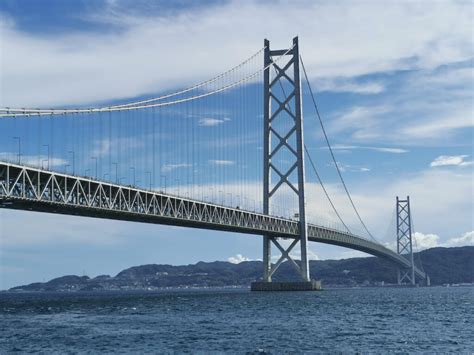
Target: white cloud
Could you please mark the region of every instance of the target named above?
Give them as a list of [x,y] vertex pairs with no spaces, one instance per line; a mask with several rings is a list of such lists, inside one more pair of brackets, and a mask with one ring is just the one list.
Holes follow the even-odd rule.
[[[399,148],[387,147],[365,146],[346,145],[338,144],[337,144],[332,146],[333,151],[334,150],[340,150],[344,151],[349,150],[369,150],[387,153],[398,154],[408,153],[409,151],[410,150]],[[328,149],[326,146],[324,149]]]
[[472,165],[472,161],[465,161],[465,158],[469,157],[467,155],[447,156],[443,155],[439,156],[433,161],[430,164],[431,167],[450,166],[467,166]]
[[[337,162],[338,167],[341,172],[368,172],[372,169],[366,167],[350,165],[351,164],[346,164],[339,162]],[[334,167],[334,163],[330,163],[329,165]]]
[[167,164],[162,166],[161,171],[165,173],[170,172],[177,169],[189,168],[192,167],[192,164],[186,163],[179,163],[175,164]]
[[415,232],[413,235],[415,247],[419,250],[422,250],[432,248],[438,246],[440,237],[438,235],[434,234],[424,234],[419,232]]
[[380,117],[392,111],[393,108],[389,105],[380,105],[374,106],[356,106],[335,115],[335,118],[331,122],[328,128],[332,135],[339,133],[348,131],[352,132],[352,136],[358,140],[370,140],[378,137],[380,128],[382,124]]
[[455,130],[465,128],[474,127],[474,120],[472,116],[472,111],[467,107],[451,114],[444,114],[428,121],[418,122],[408,125],[399,132],[406,137],[419,138],[437,138],[450,133]]
[[[472,175],[467,171],[457,171],[434,169],[428,169],[420,173],[406,174],[399,175],[390,179],[368,177],[362,181],[349,185],[349,189],[360,214],[374,236],[383,243],[387,242],[392,243],[395,239],[395,197],[410,195],[411,210],[415,227],[418,231],[429,230],[440,236],[440,243],[444,242],[449,235],[460,234],[467,230],[471,227],[474,210],[472,195]],[[309,215],[309,221],[329,225],[337,220],[320,187],[316,184],[307,184],[306,189],[307,210]],[[342,217],[352,230],[366,236],[352,209],[343,189],[339,184],[325,184],[328,192]],[[445,223],[448,218],[450,223]]]
[[209,160],[209,163],[213,165],[217,165],[226,166],[234,165],[235,163],[234,161],[228,160]]
[[414,70],[397,76],[401,83],[391,86],[390,96],[371,104],[357,104],[352,107],[344,108],[339,112],[331,113],[328,129],[332,136],[336,133],[345,135],[344,142],[374,143],[383,144],[424,145],[462,143],[468,139],[461,135],[474,125],[472,104],[474,76],[472,68],[467,68],[468,64],[451,63],[453,64],[430,69]]
[[243,256],[240,254],[238,254],[234,256],[228,258],[228,262],[232,263],[233,264],[238,264],[242,262],[251,261],[251,259]]
[[230,120],[229,118],[220,119],[210,118],[201,118],[203,119],[199,119],[198,124],[200,126],[205,126],[207,127],[220,125],[227,121],[231,121]]
[[340,79],[334,78],[336,79],[321,79],[315,82],[314,87],[317,91],[343,92],[347,92],[361,94],[377,94],[381,93],[385,90],[385,86],[379,82],[374,82],[358,83],[352,80],[345,78]]
[[474,246],[474,231],[470,231],[463,234],[462,236],[458,237],[454,237],[447,240],[446,242],[442,243],[442,246],[448,247],[469,246]]
[[[423,250],[436,247],[451,247],[470,246],[474,246],[474,231],[464,233],[458,237],[453,237],[446,240],[442,243],[440,236],[436,234],[431,233],[425,234],[420,232],[416,232],[413,234],[414,242],[414,246],[417,251]],[[395,242],[389,244],[393,248],[397,247],[396,246]]]
[[[446,63],[463,61],[472,57],[472,38],[469,29],[472,25],[471,2],[433,2],[428,6],[423,2],[358,2],[351,4],[328,2],[279,2],[277,6],[269,2],[246,1],[231,1],[212,6],[179,11],[168,17],[151,15],[151,11],[144,16],[130,15],[130,11],[114,7],[102,13],[95,13],[90,20],[104,24],[120,25],[121,31],[76,33],[42,37],[18,30],[11,18],[1,18],[2,50],[2,106],[42,106],[91,103],[100,100],[123,98],[180,87],[224,71],[261,47],[263,38],[270,37],[274,48],[287,47],[292,35],[299,33],[301,40],[301,48],[309,73],[324,78],[346,78],[384,71],[414,68],[433,68]],[[345,84],[342,89],[369,93],[382,90],[378,84]],[[193,40],[182,41],[191,35]],[[189,53],[193,53],[193,60],[189,59]],[[307,21],[316,17],[319,21]]]

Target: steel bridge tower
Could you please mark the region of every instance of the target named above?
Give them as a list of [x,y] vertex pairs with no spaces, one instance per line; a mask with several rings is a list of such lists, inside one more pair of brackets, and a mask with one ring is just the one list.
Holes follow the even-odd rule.
[[[308,241],[305,205],[305,179],[304,156],[303,123],[298,37],[294,37],[291,49],[270,50],[270,42],[265,39],[264,60],[264,152],[263,210],[264,214],[271,214],[271,201],[276,192],[286,185],[294,192],[298,201],[299,237],[292,242],[288,248],[284,248],[275,237],[264,235],[263,252],[263,282],[272,282],[272,276],[279,266],[286,260],[290,261],[299,272],[303,281],[310,281],[309,266],[307,254],[307,245]],[[290,152],[292,160],[287,168],[278,167],[274,162],[278,154],[286,150]],[[291,258],[290,251],[300,242],[301,260],[299,264]],[[271,247],[273,243],[282,254],[276,264],[272,266],[271,259]],[[291,124],[283,127],[274,121],[285,119]],[[297,176],[297,183],[291,180],[291,176],[295,171]],[[274,71],[275,75],[272,80],[270,74]]]
[[397,195],[396,199],[397,227],[397,254],[407,256],[411,265],[409,269],[402,270],[398,267],[397,277],[398,283],[400,286],[405,279],[412,285],[415,285],[415,270],[412,240],[412,226],[409,195],[405,200],[401,200]]

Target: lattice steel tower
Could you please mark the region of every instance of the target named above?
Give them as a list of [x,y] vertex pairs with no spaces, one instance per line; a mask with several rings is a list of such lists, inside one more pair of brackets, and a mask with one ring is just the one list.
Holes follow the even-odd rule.
[[[294,192],[298,202],[299,236],[285,249],[274,237],[264,236],[263,254],[264,274],[264,281],[270,282],[273,274],[283,261],[288,260],[297,268],[304,282],[310,280],[307,252],[307,227],[305,207],[305,180],[303,126],[298,38],[294,37],[291,49],[271,50],[269,41],[265,39],[264,62],[264,172],[263,209],[265,214],[271,214],[271,201],[275,194],[285,186]],[[273,268],[271,262],[271,246],[272,242],[280,250],[281,256]],[[301,253],[301,261],[299,265],[291,258],[290,253],[299,241]],[[286,166],[280,166],[275,162],[280,154],[285,154],[291,162]],[[275,76],[271,80],[271,74],[275,70]],[[286,124],[280,124],[283,120]]]
[[407,257],[411,265],[409,269],[401,270],[399,267],[397,275],[399,286],[406,279],[413,285],[415,285],[415,270],[412,240],[412,225],[410,207],[410,200],[408,195],[406,200],[400,200],[397,195],[397,206],[396,204],[397,212],[397,253],[406,257]]

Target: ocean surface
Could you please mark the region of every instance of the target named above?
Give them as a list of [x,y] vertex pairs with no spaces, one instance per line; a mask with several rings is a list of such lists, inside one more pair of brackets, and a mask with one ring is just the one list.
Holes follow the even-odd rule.
[[183,353],[279,353],[390,352],[404,353],[417,352],[434,353],[451,352],[472,354],[474,350],[474,287],[432,287],[428,288],[373,288],[324,290],[319,292],[256,293],[245,290],[181,290],[156,292],[36,293],[0,293],[0,353],[21,352],[66,353]]

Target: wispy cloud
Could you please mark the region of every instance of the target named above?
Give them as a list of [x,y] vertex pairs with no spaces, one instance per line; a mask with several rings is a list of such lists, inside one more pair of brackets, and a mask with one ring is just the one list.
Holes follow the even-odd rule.
[[177,169],[190,168],[192,167],[192,164],[186,163],[179,163],[175,164],[169,164],[163,165],[161,171],[165,173],[170,172],[171,172]]
[[[358,166],[337,162],[337,164],[341,172],[368,172],[372,169],[362,166]],[[334,163],[330,163],[329,166],[334,166]]]
[[335,118],[328,127],[332,135],[343,132],[351,132],[352,136],[358,139],[370,139],[378,137],[382,124],[380,117],[392,111],[392,106],[383,104],[385,105],[356,106],[335,115]]
[[472,111],[466,107],[465,109],[461,109],[456,112],[439,117],[429,120],[420,121],[408,125],[400,131],[402,136],[416,138],[437,138],[445,136],[452,133],[455,130],[465,128],[474,127],[474,121],[472,115]]
[[227,166],[234,165],[235,163],[234,161],[230,160],[209,160],[209,163],[213,165]]
[[469,166],[473,164],[473,162],[471,161],[466,161],[465,159],[470,156],[466,155],[462,155],[450,156],[442,155],[440,156],[439,156],[430,163],[431,168],[432,167],[451,166]]
[[[339,145],[333,145],[332,148],[334,150],[369,150],[387,153],[398,154],[408,153],[409,151],[410,150],[400,148],[388,147],[365,146],[345,145],[341,145],[337,144]],[[329,149],[326,147],[322,148],[325,149]]]
[[208,127],[220,125],[226,122],[231,120],[228,118],[219,119],[213,118],[201,118],[203,119],[199,119],[198,124],[199,126],[203,126]]
[[[163,16],[164,11],[134,11],[125,3],[94,10],[90,20],[101,25],[120,24],[120,31],[109,32],[103,31],[61,32],[58,36],[42,36],[16,29],[15,20],[2,13],[2,84],[5,89],[0,102],[3,106],[81,104],[112,99],[131,97],[178,87],[202,80],[225,70],[242,59],[242,53],[254,53],[262,44],[261,39],[271,33],[274,47],[286,47],[289,41],[288,28],[299,34],[306,46],[302,46],[308,72],[321,78],[350,78],[366,74],[405,69],[432,68],[443,64],[469,59],[472,55],[472,37],[468,29],[472,24],[470,2],[435,2],[427,6],[423,3],[389,2],[356,2],[349,7],[343,3],[305,1],[296,3],[283,1],[276,7],[267,2],[249,1],[227,1],[208,6],[193,7],[174,12],[171,16]],[[380,84],[354,84],[349,82],[339,87],[344,90],[372,93],[382,90]],[[190,23],[193,30],[193,40],[184,45],[182,39],[189,37]],[[230,41],[225,40],[239,28],[239,36]],[[189,61],[189,52],[194,53],[193,61]],[[319,38],[311,44],[308,40],[312,38]],[[317,22],[307,20],[318,16]],[[170,67],[174,70],[155,70]],[[29,60],[34,53],[35,61]],[[158,42],[160,46],[149,46]],[[268,20],[262,22],[262,15]]]
[[327,91],[330,92],[353,93],[367,95],[379,94],[385,91],[385,85],[381,82],[358,82],[353,79],[345,78],[339,78],[327,79],[323,78],[315,81],[314,85],[315,89],[319,92]]

